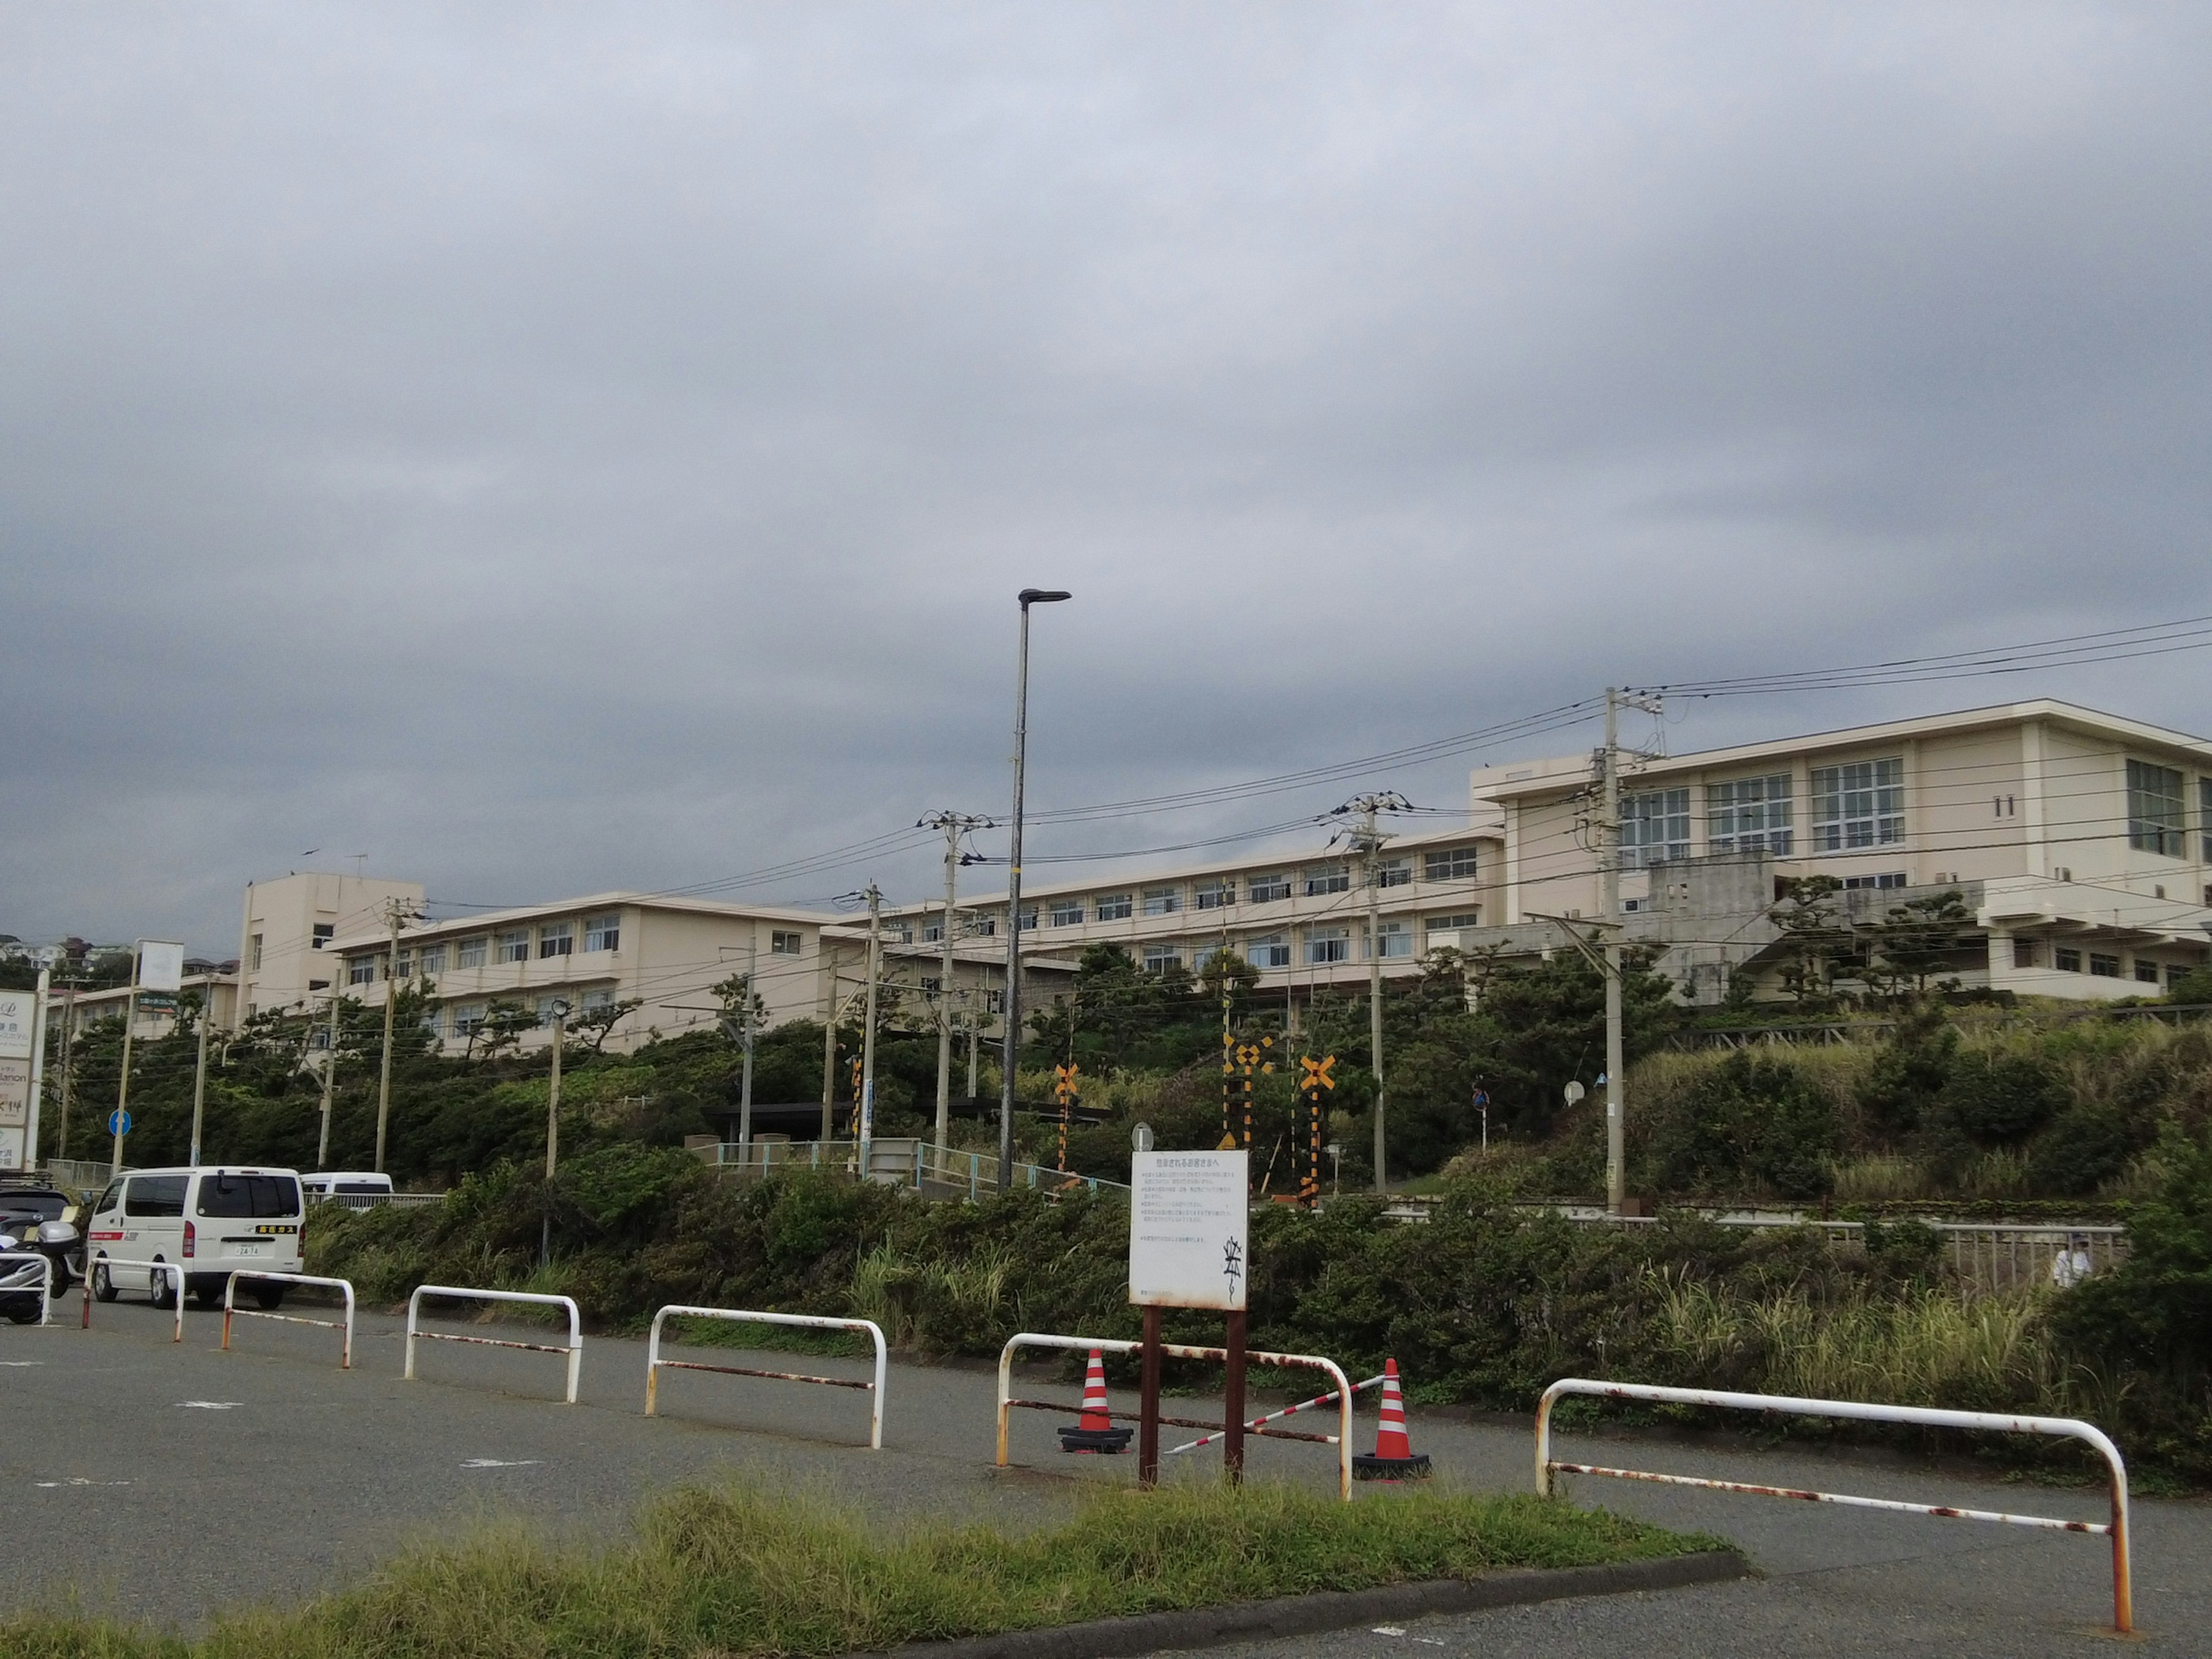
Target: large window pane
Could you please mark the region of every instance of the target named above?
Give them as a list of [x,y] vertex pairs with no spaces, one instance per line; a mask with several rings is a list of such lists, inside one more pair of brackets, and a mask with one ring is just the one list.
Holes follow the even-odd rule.
[[1642,868],[1654,863],[1682,860],[1689,855],[1690,830],[1689,790],[1686,787],[1630,794],[1621,799],[1622,866],[1629,869]]
[[1793,821],[1792,780],[1787,773],[1712,784],[1706,790],[1709,820],[1709,848],[1713,853],[1764,851],[1784,857],[1792,852]]
[[1895,758],[1813,769],[1811,775],[1813,848],[1817,852],[1839,851],[1899,843],[1904,840],[1902,760]]
[[2180,771],[2130,759],[2126,764],[2130,843],[2132,848],[2177,858],[2184,856],[2184,778]]

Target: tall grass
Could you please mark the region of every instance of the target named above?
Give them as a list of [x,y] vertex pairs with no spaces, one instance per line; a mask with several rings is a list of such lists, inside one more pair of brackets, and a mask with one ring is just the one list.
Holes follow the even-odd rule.
[[1526,1496],[1474,1498],[1422,1491],[1346,1505],[1276,1485],[1103,1493],[1063,1527],[1017,1539],[985,1527],[929,1527],[889,1539],[859,1520],[817,1505],[738,1491],[684,1490],[647,1506],[637,1540],[595,1555],[556,1548],[520,1530],[490,1533],[460,1547],[414,1550],[361,1586],[291,1613],[239,1616],[191,1644],[98,1622],[23,1615],[0,1621],[0,1649],[15,1659],[672,1659],[882,1651],[908,1642],[1051,1626],[1087,1619],[1473,1574],[1503,1567],[1556,1567],[1676,1554],[1714,1542]]
[[2043,1298],[2036,1296],[1969,1300],[1948,1291],[1929,1290],[1893,1299],[1818,1300],[1799,1289],[1755,1300],[1740,1299],[1703,1283],[1659,1279],[1655,1285],[1655,1316],[1663,1355],[1678,1375],[1766,1393],[1974,1410],[2014,1409],[2054,1405],[2063,1398],[2062,1371],[2045,1335]]

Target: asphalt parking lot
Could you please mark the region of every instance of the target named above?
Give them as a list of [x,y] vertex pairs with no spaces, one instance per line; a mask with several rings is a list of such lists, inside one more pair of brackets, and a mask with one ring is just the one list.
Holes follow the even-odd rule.
[[[184,1344],[169,1343],[170,1318],[126,1296],[79,1331],[71,1297],[54,1328],[0,1327],[0,1472],[12,1521],[5,1603],[58,1605],[191,1628],[227,1606],[296,1602],[364,1572],[412,1537],[453,1535],[489,1518],[517,1517],[585,1543],[620,1535],[641,1498],[682,1481],[734,1482],[823,1495],[891,1526],[978,1519],[1024,1528],[1062,1516],[1089,1482],[1132,1480],[1133,1460],[1062,1458],[1047,1413],[1016,1413],[1012,1470],[993,1469],[993,1376],[985,1368],[892,1365],[882,1452],[868,1452],[866,1394],[725,1376],[665,1374],[659,1418],[643,1417],[644,1343],[587,1337],[578,1406],[562,1404],[560,1358],[453,1343],[424,1346],[416,1382],[403,1382],[401,1321],[364,1314],[351,1372],[337,1370],[336,1334],[264,1321],[240,1322],[230,1354],[219,1352],[221,1316],[187,1311]],[[1729,1537],[1753,1557],[1763,1576],[1734,1585],[1542,1605],[1268,1646],[1277,1654],[1480,1645],[1486,1654],[1887,1655],[1908,1648],[1966,1656],[2106,1651],[2110,1557],[2103,1540],[1582,1479],[1576,1498]],[[1990,1484],[1893,1460],[1631,1441],[1617,1443],[1598,1461],[1881,1496],[2101,1519],[2101,1492]],[[2137,1499],[2136,1576],[2138,1629],[2166,1651],[2212,1654],[2212,1505]],[[1448,1482],[1473,1489],[1528,1490],[1533,1479],[1528,1430],[1415,1415],[1413,1434]],[[1331,1455],[1317,1446],[1255,1442],[1252,1471],[1332,1489]],[[864,1361],[730,1353],[731,1362],[863,1376]],[[1170,1461],[1177,1478],[1212,1479],[1216,1451]],[[1073,1397],[1066,1386],[1032,1382],[1017,1391]],[[1203,1418],[1218,1406],[1189,1400],[1170,1409]],[[443,1328],[485,1333],[458,1317]]]

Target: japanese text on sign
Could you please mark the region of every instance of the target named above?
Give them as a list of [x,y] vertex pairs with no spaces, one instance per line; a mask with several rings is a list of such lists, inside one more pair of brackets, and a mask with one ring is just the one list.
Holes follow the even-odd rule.
[[1133,1157],[1130,1249],[1130,1297],[1134,1304],[1239,1310],[1245,1308],[1248,1275],[1249,1153],[1237,1151],[1139,1152]]

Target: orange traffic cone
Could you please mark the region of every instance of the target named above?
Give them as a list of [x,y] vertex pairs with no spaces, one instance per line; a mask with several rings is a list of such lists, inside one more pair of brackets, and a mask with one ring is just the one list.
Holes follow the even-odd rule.
[[1375,1454],[1353,1456],[1354,1478],[1364,1480],[1426,1480],[1432,1473],[1428,1455],[1413,1453],[1407,1431],[1399,1374],[1395,1358],[1386,1360]]
[[1090,1350],[1080,1423],[1076,1426],[1059,1430],[1063,1451],[1071,1453],[1115,1454],[1125,1450],[1133,1431],[1129,1428],[1114,1426],[1109,1405],[1101,1349]]

